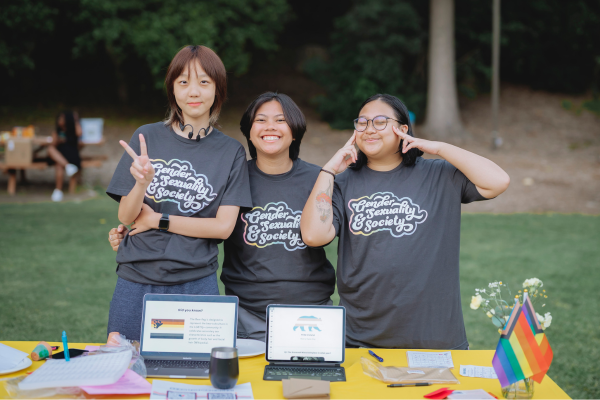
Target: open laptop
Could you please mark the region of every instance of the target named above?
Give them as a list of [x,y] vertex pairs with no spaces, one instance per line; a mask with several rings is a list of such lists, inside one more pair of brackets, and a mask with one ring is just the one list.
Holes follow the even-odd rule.
[[145,294],[144,299],[141,333],[141,347],[140,351],[146,365],[148,377],[191,378],[208,378],[210,354],[213,347],[236,347],[238,300],[237,296],[213,296],[162,294]]
[[340,306],[307,306],[285,305],[268,305],[267,312],[266,357],[269,364],[265,368],[263,379],[273,381],[291,378],[314,379],[332,381],[346,381],[345,370],[341,365],[345,359],[345,308]]

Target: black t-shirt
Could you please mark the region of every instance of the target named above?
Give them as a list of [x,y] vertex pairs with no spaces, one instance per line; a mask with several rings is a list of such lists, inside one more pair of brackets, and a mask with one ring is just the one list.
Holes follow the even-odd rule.
[[[247,170],[245,150],[240,143],[215,129],[198,143],[178,135],[170,128],[161,122],[138,127],[129,144],[136,154],[140,155],[139,133],[143,134],[147,144],[148,155],[155,170],[154,179],[147,188],[144,203],[149,205],[156,212],[196,218],[215,218],[219,207],[227,205],[245,207],[252,207]],[[194,238],[154,229],[132,236],[126,235],[119,247],[117,255],[117,274],[122,278],[136,283],[159,285],[176,285],[209,276],[217,270],[218,244],[221,240]],[[129,194],[136,182],[130,172],[132,158],[125,151],[118,165],[106,193],[117,201]]]
[[326,257],[324,249],[307,247],[302,241],[300,233],[300,219],[302,211],[320,171],[320,167],[296,159],[290,172],[278,175],[268,175],[261,171],[254,160],[248,161],[248,167],[253,207],[251,211],[241,212],[232,235],[225,242],[225,256],[221,278],[225,286],[226,294],[239,296],[240,306],[263,318],[268,304],[326,304],[334,291],[335,279],[334,269]]
[[347,309],[347,342],[352,345],[370,347],[427,349],[452,349],[467,345],[460,298],[459,263],[461,204],[485,199],[463,173],[446,161],[419,158],[413,167],[401,166],[386,172],[375,171],[365,166],[359,170],[348,170],[336,177],[333,196],[334,226],[339,237],[337,277],[340,302]]

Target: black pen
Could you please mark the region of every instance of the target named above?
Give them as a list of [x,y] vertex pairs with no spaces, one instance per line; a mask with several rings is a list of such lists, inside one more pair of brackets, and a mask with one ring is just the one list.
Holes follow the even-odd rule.
[[428,386],[432,385],[432,383],[424,382],[422,383],[416,383],[398,384],[394,384],[386,385],[389,387],[402,387],[421,386]]

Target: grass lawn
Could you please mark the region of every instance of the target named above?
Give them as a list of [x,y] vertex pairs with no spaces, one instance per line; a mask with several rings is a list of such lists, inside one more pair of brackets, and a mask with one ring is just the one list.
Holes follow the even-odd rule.
[[[534,277],[542,279],[549,295],[545,308],[537,311],[552,311],[553,323],[547,333],[555,355],[549,375],[573,398],[599,398],[600,354],[600,316],[598,290],[600,275],[600,217],[556,214],[539,215],[527,214],[503,215],[465,214],[462,219],[461,280],[463,308],[469,341],[473,349],[494,349],[498,339],[496,329],[480,310],[469,310],[470,297],[475,288],[487,286],[488,281],[501,280],[508,283],[516,291],[524,279]],[[114,254],[106,241],[108,229],[117,224],[117,204],[103,195],[99,198],[79,203],[10,205],[0,205],[4,228],[0,232],[0,274],[2,285],[0,293],[0,340],[36,340],[59,341],[63,329],[68,330],[70,342],[105,342],[109,303],[116,280]],[[336,250],[334,243],[327,248],[327,255],[335,266]]]

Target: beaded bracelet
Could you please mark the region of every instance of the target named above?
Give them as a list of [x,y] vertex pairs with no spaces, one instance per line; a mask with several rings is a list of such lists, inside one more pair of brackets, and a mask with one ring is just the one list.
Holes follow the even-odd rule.
[[327,173],[333,176],[334,180],[336,175],[332,172],[322,168],[321,169],[320,171]]

